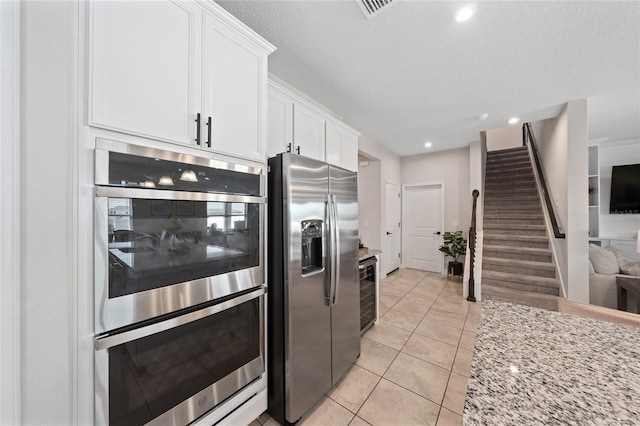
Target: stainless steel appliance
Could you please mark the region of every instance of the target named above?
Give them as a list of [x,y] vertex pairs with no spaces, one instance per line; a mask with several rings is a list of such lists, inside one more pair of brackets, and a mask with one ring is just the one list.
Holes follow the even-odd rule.
[[265,295],[263,254],[265,203],[263,169],[200,157],[99,139],[96,148],[95,227],[95,351],[96,424],[135,425],[141,424],[184,425],[193,422],[238,392],[251,388],[261,392],[266,389],[264,330]]
[[190,307],[264,284],[263,247],[264,195],[263,169],[100,139],[96,151],[95,247],[95,332],[101,333]]
[[268,336],[269,414],[281,423],[295,423],[334,385],[338,382],[352,365],[360,353],[360,289],[358,277],[358,222],[357,177],[355,173],[311,159],[289,153],[283,153],[269,160],[268,191],[268,239],[269,255],[268,282]]
[[373,256],[360,260],[359,265],[360,289],[360,323],[361,333],[363,333],[371,327],[375,322],[377,318],[377,302],[376,281],[377,259],[374,255]]
[[258,288],[242,295],[206,305],[187,313],[138,327],[130,327],[100,336],[96,340],[96,424],[123,425],[168,425],[183,426],[192,422],[262,375],[264,371],[264,288]]

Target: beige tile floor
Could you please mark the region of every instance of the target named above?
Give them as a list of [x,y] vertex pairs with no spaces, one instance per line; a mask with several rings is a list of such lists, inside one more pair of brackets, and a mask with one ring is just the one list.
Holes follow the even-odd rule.
[[[299,423],[305,426],[376,425],[460,425],[481,305],[468,302],[462,298],[462,283],[449,281],[438,274],[402,268],[380,281],[380,321],[366,332],[361,341],[361,356],[340,383],[325,396]],[[278,424],[265,413],[249,426],[273,426]]]

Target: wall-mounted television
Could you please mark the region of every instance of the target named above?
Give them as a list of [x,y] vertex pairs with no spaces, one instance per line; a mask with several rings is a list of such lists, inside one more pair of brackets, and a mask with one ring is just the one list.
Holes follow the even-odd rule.
[[610,201],[610,214],[640,214],[640,164],[633,164],[631,165],[612,166],[611,192]]

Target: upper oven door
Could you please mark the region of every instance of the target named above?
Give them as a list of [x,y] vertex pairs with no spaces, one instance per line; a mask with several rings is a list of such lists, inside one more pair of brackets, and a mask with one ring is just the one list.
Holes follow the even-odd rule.
[[[95,332],[101,333],[179,310],[264,284],[263,247],[264,196],[239,195],[238,183],[242,184],[245,192],[261,194],[261,175],[253,182],[241,173],[234,179],[221,183],[225,176],[216,168],[198,168],[194,173],[198,182],[205,178],[229,189],[229,193],[218,193],[168,189],[161,190],[133,185],[131,180],[122,177],[123,186],[96,186],[95,213]],[[162,171],[178,182],[184,170],[193,170],[189,163],[179,163],[174,172],[170,169]],[[111,180],[119,178],[112,170],[119,167],[131,177],[140,172],[131,172],[111,160]],[[162,177],[147,170],[142,170],[157,186]],[[126,163],[136,163],[136,158],[123,157]]]

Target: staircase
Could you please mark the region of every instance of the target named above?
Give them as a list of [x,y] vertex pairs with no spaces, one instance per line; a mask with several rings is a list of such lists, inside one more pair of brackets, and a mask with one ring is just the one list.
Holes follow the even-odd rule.
[[531,306],[557,311],[559,288],[540,201],[527,147],[487,152],[484,206],[484,237],[482,267],[482,299],[496,300]]

